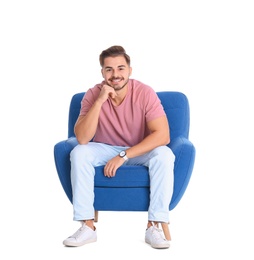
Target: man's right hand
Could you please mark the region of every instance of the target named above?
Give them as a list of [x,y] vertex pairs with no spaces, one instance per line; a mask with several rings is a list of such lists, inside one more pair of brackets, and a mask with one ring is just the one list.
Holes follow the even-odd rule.
[[108,85],[105,84],[103,85],[97,100],[98,101],[102,104],[106,101],[109,97],[113,99],[117,96],[117,94],[114,89],[114,88]]

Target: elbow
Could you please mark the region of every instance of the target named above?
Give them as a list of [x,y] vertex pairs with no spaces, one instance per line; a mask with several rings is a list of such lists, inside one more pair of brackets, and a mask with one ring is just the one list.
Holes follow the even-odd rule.
[[163,145],[168,145],[170,142],[170,134],[168,133],[166,134],[165,135],[163,139],[162,137],[163,143],[164,141]]
[[169,133],[165,131],[160,131],[162,132],[157,132],[157,134],[155,138],[155,142],[157,142],[157,144],[162,146],[167,145],[170,143],[170,137]]
[[76,135],[76,138],[79,144],[84,145],[89,143],[90,139],[85,136],[80,136]]
[[79,139],[77,138],[78,143],[81,145],[89,144],[88,143],[88,141],[81,139]]
[[170,137],[169,136],[164,139],[164,144],[162,145],[168,145],[170,142]]
[[170,129],[168,129],[168,130],[165,137],[166,144],[164,145],[168,145],[169,144],[171,140],[170,135]]
[[84,145],[88,143],[89,142],[88,138],[87,138],[84,136],[82,136],[76,135],[76,138],[79,144]]
[[164,146],[169,144],[170,142],[170,137],[167,135],[161,135],[161,136],[156,139],[156,140],[160,140],[159,143],[159,145]]
[[83,145],[88,143],[90,140],[88,136],[83,133],[78,132],[75,128],[74,131],[74,132],[77,140],[79,144]]

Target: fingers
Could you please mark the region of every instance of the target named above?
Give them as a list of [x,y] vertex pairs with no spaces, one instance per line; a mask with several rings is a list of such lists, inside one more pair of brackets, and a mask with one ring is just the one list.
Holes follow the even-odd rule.
[[114,92],[116,91],[109,93],[109,96],[113,99],[118,95]]
[[104,170],[104,175],[107,177],[114,177],[116,173],[116,166],[115,168],[112,164],[111,166],[109,163],[105,165]]
[[110,86],[105,84],[106,85],[103,85],[102,91],[106,91],[104,92],[108,95],[106,96],[111,96],[109,97],[114,98],[118,95],[117,94],[114,89],[114,88]]
[[120,156],[117,156],[113,158],[109,161],[108,162],[105,166],[104,169],[104,175],[107,177],[114,177],[116,174],[117,169],[124,163],[124,159],[119,157]]
[[104,103],[109,97],[113,99],[117,96],[116,92],[115,91],[111,86],[107,85],[103,85],[100,93],[98,99],[101,103]]

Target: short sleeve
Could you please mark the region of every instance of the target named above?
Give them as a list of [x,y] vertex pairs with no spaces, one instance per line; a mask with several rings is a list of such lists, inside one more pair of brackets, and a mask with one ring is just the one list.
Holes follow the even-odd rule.
[[146,100],[145,107],[145,111],[146,121],[148,122],[163,116],[165,115],[165,112],[162,105],[160,100],[157,94],[153,89],[149,88],[148,89],[148,93],[146,93],[147,98],[143,100]]

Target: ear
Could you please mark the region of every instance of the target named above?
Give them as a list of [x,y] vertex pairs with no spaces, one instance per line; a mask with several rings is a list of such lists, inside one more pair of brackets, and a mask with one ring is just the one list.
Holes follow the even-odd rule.
[[101,73],[103,78],[104,78],[103,71],[103,69],[101,69]]
[[132,67],[130,67],[129,70],[130,70],[129,73],[129,78],[132,74]]

